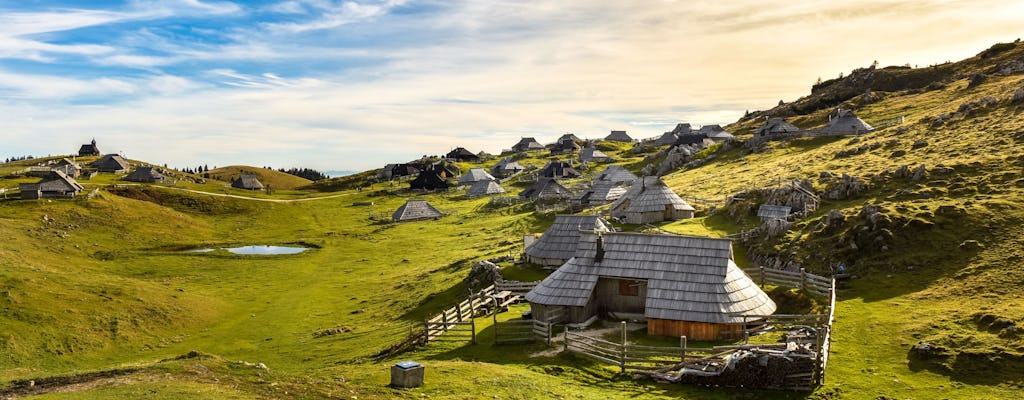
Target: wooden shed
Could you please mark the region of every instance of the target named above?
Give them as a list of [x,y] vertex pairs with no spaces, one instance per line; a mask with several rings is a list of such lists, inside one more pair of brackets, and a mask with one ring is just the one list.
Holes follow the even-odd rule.
[[505,177],[524,171],[526,168],[516,161],[506,157],[501,160],[491,168],[491,172],[493,175]]
[[613,319],[630,318],[646,318],[648,334],[677,337],[682,336],[697,340],[718,340],[737,336],[736,331],[743,328],[744,315],[765,316],[775,312],[776,304],[733,262],[731,240],[688,236],[582,232],[574,256],[526,294],[534,318],[542,320],[558,319],[563,323],[581,323],[595,316]]
[[36,183],[26,184],[20,184],[19,188],[21,199],[58,198],[72,198],[85,189],[77,181],[60,171],[56,170],[51,170],[43,179]]
[[425,200],[407,200],[404,204],[395,211],[392,217],[394,222],[406,222],[430,219],[439,219],[444,215]]
[[486,172],[483,168],[472,168],[464,174],[458,178],[459,185],[470,185],[476,182],[481,181],[491,181],[496,180],[495,177]]
[[626,131],[620,130],[611,130],[610,134],[603,139],[609,141],[631,142],[635,141],[627,133]]
[[703,125],[696,133],[704,135],[709,139],[716,143],[737,139],[734,135],[727,131],[719,125],[715,124],[710,125]]
[[574,199],[578,201],[583,205],[598,205],[612,202],[620,198],[628,191],[628,187],[634,183],[639,178],[621,166],[617,165],[610,165],[596,176],[592,182],[590,187],[575,197]]
[[658,138],[655,142],[656,145],[674,145],[678,139],[678,135],[673,132],[665,132],[662,136]]
[[786,219],[790,215],[792,208],[788,206],[762,204],[758,210],[757,215],[763,222],[765,221],[777,219]]
[[81,174],[81,167],[76,163],[66,158],[63,158],[54,165],[52,169],[62,172],[66,175],[73,178],[78,178]]
[[629,190],[613,203],[610,209],[610,213],[613,218],[620,218],[629,224],[644,224],[670,220],[675,220],[693,218],[695,209],[669,188],[657,176],[648,176],[633,184]]
[[561,139],[552,146],[550,150],[552,154],[571,154],[576,152],[580,150],[582,147],[569,137],[565,139]]
[[581,176],[581,174],[577,169],[573,167],[571,162],[566,161],[551,161],[538,173],[539,177],[543,177],[559,179],[566,178],[577,178]]
[[519,142],[511,148],[515,151],[536,151],[543,150],[546,148],[532,137],[523,137]]
[[457,160],[462,161],[478,161],[481,157],[477,155],[468,150],[462,147],[458,147],[446,154],[445,158]]
[[605,162],[612,161],[612,157],[597,149],[591,145],[586,147],[581,150],[579,157],[580,161],[585,162]]
[[262,183],[258,180],[256,175],[243,173],[236,179],[230,185],[235,188],[250,190],[262,190],[264,187]]
[[839,108],[830,113],[828,122],[822,131],[826,133],[840,135],[851,135],[862,134],[874,130],[874,128],[858,117],[850,110]]
[[479,197],[495,195],[504,193],[507,191],[494,180],[481,180],[472,184],[466,193],[466,197]]
[[795,135],[800,131],[800,128],[787,122],[782,118],[771,118],[764,124],[755,130],[755,136],[760,137],[764,137],[772,139],[788,137]]
[[520,192],[518,196],[523,199],[532,200],[553,201],[569,199],[573,198],[573,193],[552,178],[540,178],[537,182]]
[[166,181],[166,177],[152,167],[150,166],[140,166],[134,171],[123,178],[126,181],[151,183],[162,182]]
[[582,231],[596,231],[607,232],[612,230],[612,225],[600,217],[591,215],[557,215],[552,225],[544,232],[542,236],[531,245],[525,249],[526,258],[529,262],[550,267],[558,267],[574,256]]
[[448,179],[453,177],[448,169],[443,168],[437,165],[431,164],[419,173],[417,177],[410,182],[410,189],[427,190],[447,190],[450,186]]
[[127,172],[130,167],[129,163],[124,158],[117,154],[107,154],[90,164],[90,166],[100,172],[111,173],[122,173]]

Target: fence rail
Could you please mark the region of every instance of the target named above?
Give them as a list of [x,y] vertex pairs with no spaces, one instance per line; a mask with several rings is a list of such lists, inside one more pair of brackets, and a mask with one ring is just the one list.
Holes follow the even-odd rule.
[[833,290],[832,285],[833,279],[806,272],[806,270],[802,268],[797,272],[767,268],[763,267],[749,268],[744,270],[748,275],[762,286],[769,284],[780,286],[799,288],[807,292],[820,296],[829,297]]
[[464,340],[468,339],[476,344],[476,331],[474,317],[485,314],[494,304],[495,285],[491,285],[475,293],[472,293],[467,299],[443,311],[439,314],[424,321],[424,330],[423,339],[424,343],[438,340],[445,334],[452,333],[452,340]]
[[680,338],[680,347],[666,347],[629,344],[625,321],[622,322],[621,342],[615,342],[570,331],[568,327],[564,327],[564,335],[563,350],[602,362],[620,367],[621,371],[632,370],[655,370],[674,365],[685,363],[687,359],[699,359],[701,354],[708,354],[714,350],[705,348],[687,348],[685,336]]
[[533,289],[541,281],[528,282],[497,280],[494,284],[495,291],[509,291],[514,294],[521,295],[526,293]]

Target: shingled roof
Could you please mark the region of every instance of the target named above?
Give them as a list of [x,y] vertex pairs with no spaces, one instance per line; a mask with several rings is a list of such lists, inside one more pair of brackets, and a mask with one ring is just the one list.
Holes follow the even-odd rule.
[[242,173],[237,179],[232,182],[231,186],[237,188],[249,190],[260,190],[264,188],[263,184],[258,180],[256,175],[252,174],[248,174]]
[[573,193],[555,180],[551,178],[539,178],[538,181],[526,189],[519,193],[519,197],[532,200],[546,200],[569,199],[573,197]]
[[639,177],[620,165],[610,165],[593,178],[595,184],[602,181],[630,185],[639,179]]
[[705,125],[700,128],[697,132],[699,134],[703,134],[708,138],[714,141],[718,142],[731,140],[736,139],[734,135],[727,131],[719,125],[715,124],[710,125]]
[[559,265],[575,255],[581,234],[581,230],[606,232],[611,231],[612,225],[600,217],[591,215],[557,215],[555,220],[539,239],[526,249],[525,252],[530,261],[538,264],[549,265]]
[[440,218],[444,215],[426,201],[422,200],[406,200],[408,201],[396,210],[392,217],[394,222],[405,222],[429,219],[436,219]]
[[167,178],[150,166],[140,166],[130,174],[124,177],[124,180],[135,182],[164,182]]
[[556,178],[576,178],[581,176],[581,173],[573,167],[571,163],[566,161],[551,161],[537,174],[541,177]]
[[668,145],[675,144],[679,137],[676,133],[672,132],[666,132],[654,142],[658,145]]
[[471,168],[469,171],[458,178],[459,185],[468,185],[480,181],[492,181],[496,179],[493,176],[487,173],[484,169],[480,168]]
[[513,150],[518,151],[524,151],[543,150],[545,147],[534,139],[533,137],[523,137],[517,144],[512,147]]
[[582,149],[580,153],[579,157],[581,161],[607,161],[611,160],[611,157],[599,150],[592,146],[589,146]]
[[646,318],[726,324],[733,324],[745,322],[740,315],[769,315],[775,312],[776,304],[732,261],[731,240],[702,237],[624,233],[598,233],[582,232],[573,257],[526,294],[525,298],[532,303],[555,306],[585,306],[590,301],[599,278],[605,277],[623,279],[646,280],[648,289],[644,310]]
[[785,219],[790,215],[792,208],[788,206],[774,205],[763,204],[758,208],[757,216],[763,219]]
[[490,180],[483,180],[473,183],[472,186],[467,190],[466,197],[479,197],[504,193],[507,192],[496,181]]
[[491,168],[491,172],[496,175],[505,176],[509,175],[525,170],[525,167],[519,163],[508,158],[504,158]]
[[129,168],[129,163],[118,154],[108,154],[88,165],[101,172],[120,173],[127,171]]
[[823,132],[837,134],[858,134],[868,132],[874,129],[873,127],[858,117],[850,110],[838,108],[829,115],[830,120],[823,129]]
[[81,145],[78,154],[80,156],[97,156],[101,154],[101,153],[96,144],[95,138],[90,143]]
[[463,161],[472,161],[479,160],[481,157],[462,147],[457,147],[447,154],[445,157],[451,159],[455,159]]
[[677,210],[695,211],[695,209],[662,182],[660,178],[655,176],[648,176],[637,182],[621,197],[610,207],[613,214],[664,211],[668,205]]
[[760,136],[776,136],[792,134],[800,131],[800,128],[794,125],[789,123],[782,118],[772,118],[767,121],[755,131],[755,135]]
[[626,131],[616,130],[612,130],[610,134],[604,138],[604,140],[611,141],[631,142],[634,140],[627,133]]

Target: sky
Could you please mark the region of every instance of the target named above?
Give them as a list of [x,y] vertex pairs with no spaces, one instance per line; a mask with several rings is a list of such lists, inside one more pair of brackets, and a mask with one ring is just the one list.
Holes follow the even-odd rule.
[[697,125],[734,122],[747,110],[765,109],[807,94],[816,78],[828,79],[871,64],[923,66],[970,57],[996,43],[1024,37],[1024,1],[990,0],[968,1],[765,1],[635,0],[631,1],[307,0],[261,1],[195,0],[64,1],[0,0],[0,156],[71,154],[94,137],[102,151],[174,167],[239,164],[279,168],[304,167],[326,170],[364,170],[429,154],[443,154],[457,146],[497,153],[529,135],[547,143],[568,132],[584,138],[602,138],[612,130],[625,130],[634,138],[653,137],[682,121]]

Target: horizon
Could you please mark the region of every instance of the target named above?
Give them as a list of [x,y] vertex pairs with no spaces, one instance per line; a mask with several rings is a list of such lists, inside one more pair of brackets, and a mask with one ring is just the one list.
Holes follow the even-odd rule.
[[71,154],[94,137],[102,151],[171,167],[242,165],[311,168],[323,171],[361,171],[461,148],[496,154],[528,135],[548,144],[568,131],[582,138],[602,138],[612,130],[625,130],[634,138],[654,137],[682,122],[699,125],[732,123],[747,111],[760,110],[807,95],[816,79],[829,79],[869,64],[926,66],[970,57],[998,42],[1010,42],[1022,36],[1017,19],[1024,11],[1023,1],[874,1],[853,5],[829,3],[747,2],[718,5],[656,1],[622,4],[375,1],[300,0],[245,2],[185,0],[163,1],[135,0],[91,2],[34,2],[28,5],[0,1],[0,109],[7,156]]

